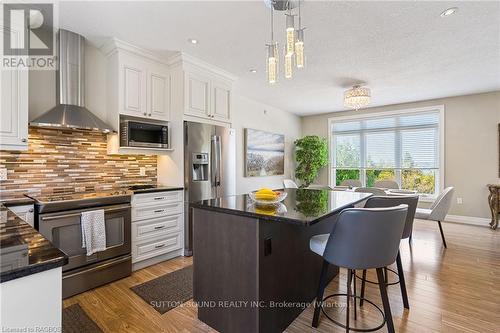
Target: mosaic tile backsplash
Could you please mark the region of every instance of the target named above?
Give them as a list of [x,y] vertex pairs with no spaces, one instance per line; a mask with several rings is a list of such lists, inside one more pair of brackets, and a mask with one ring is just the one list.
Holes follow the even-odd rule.
[[[116,189],[138,184],[156,184],[157,178],[157,158],[153,155],[107,155],[107,135],[99,132],[29,128],[29,151],[0,151],[0,168],[6,168],[8,173],[8,180],[0,182],[0,198],[16,197],[28,192],[38,194],[64,193],[101,190]],[[140,168],[145,168],[145,176],[140,176]]]

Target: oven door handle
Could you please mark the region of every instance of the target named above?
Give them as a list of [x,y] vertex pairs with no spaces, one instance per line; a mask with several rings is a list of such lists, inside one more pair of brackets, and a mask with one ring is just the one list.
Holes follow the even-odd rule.
[[[70,217],[74,217],[81,216],[81,213],[84,211],[81,211],[77,213],[66,214],[62,215],[48,216],[42,216],[40,217],[42,221],[46,221],[51,220],[65,218]],[[104,209],[104,211],[105,213],[122,210],[127,209],[131,208],[130,207],[129,205],[124,205],[126,206],[121,206],[117,207]]]

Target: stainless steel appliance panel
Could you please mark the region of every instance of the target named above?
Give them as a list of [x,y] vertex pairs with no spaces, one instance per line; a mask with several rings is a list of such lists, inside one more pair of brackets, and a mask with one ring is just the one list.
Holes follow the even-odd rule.
[[106,250],[87,257],[85,248],[82,248],[82,238],[80,217],[82,212],[91,210],[100,209],[100,207],[81,210],[66,211],[55,213],[40,214],[38,224],[40,233],[42,234],[58,248],[68,255],[68,264],[63,267],[63,272],[69,271],[73,269],[88,265],[104,260],[130,254],[131,250],[131,209],[129,204],[105,207]]
[[189,202],[194,202],[202,200],[235,194],[236,151],[235,134],[234,130],[226,127],[192,122],[185,122],[184,125],[184,161],[185,203],[185,255],[192,255],[192,216],[189,206]]

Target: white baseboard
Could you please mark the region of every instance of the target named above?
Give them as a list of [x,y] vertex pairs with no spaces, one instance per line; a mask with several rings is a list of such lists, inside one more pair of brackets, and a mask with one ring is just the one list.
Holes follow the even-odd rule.
[[490,225],[491,220],[487,218],[475,217],[471,216],[453,215],[447,215],[445,221],[446,222],[460,223],[462,224],[475,225],[480,226],[489,227]]

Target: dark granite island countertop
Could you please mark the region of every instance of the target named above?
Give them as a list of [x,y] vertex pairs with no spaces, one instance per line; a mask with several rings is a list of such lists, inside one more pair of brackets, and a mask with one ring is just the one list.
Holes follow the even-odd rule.
[[[310,189],[287,189],[287,198],[275,210],[256,206],[247,194],[207,200],[191,204],[193,221],[193,298],[198,304],[198,318],[219,332],[260,333],[283,332],[314,298],[317,290],[323,259],[311,251],[309,247],[310,238],[315,235],[331,233],[338,215],[343,209],[351,207],[369,198],[373,194]],[[338,274],[338,267],[330,265],[327,276],[329,281]]]
[[287,192],[287,196],[283,202],[273,208],[258,207],[247,194],[217,198],[191,203],[191,207],[200,208],[243,216],[258,218],[264,220],[274,221],[302,225],[312,225],[330,216],[338,213],[345,208],[350,207],[369,198],[373,194],[367,193],[339,191],[317,189],[286,189],[281,191]]
[[55,268],[60,267],[67,263],[67,256],[61,251],[55,247],[46,239],[32,227],[21,219],[2,204],[0,202],[0,261],[1,265],[0,270],[0,282],[4,282]]

